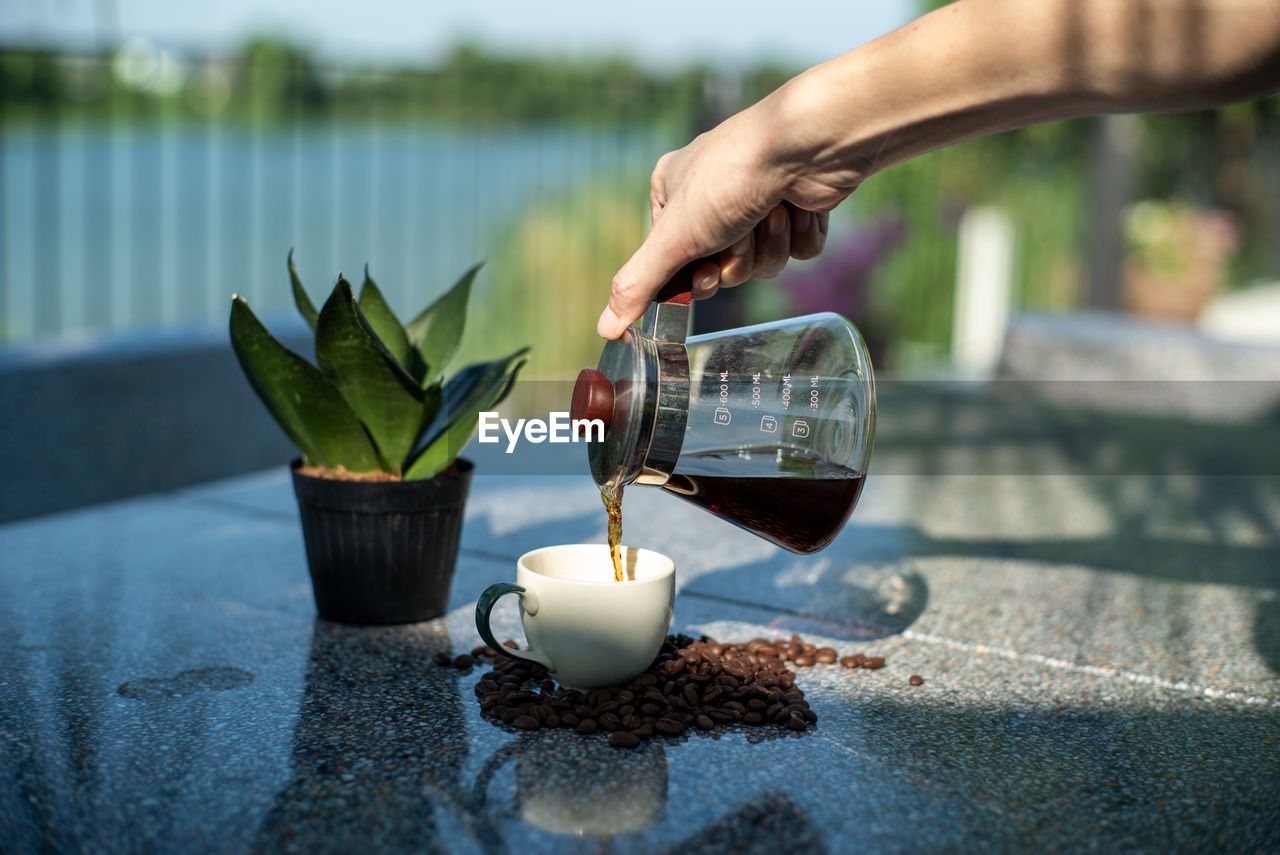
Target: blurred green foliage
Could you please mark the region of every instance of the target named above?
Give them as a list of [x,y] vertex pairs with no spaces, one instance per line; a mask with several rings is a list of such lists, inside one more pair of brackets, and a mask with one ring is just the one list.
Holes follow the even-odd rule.
[[[254,39],[229,57],[181,58],[144,46],[108,54],[65,55],[33,50],[0,52],[0,108],[10,120],[72,114],[90,117],[177,118],[280,123],[340,116],[349,122],[371,117],[469,125],[518,123],[577,124],[657,123],[684,131],[705,115],[711,70],[696,65],[660,75],[624,59],[570,60],[499,55],[469,44],[458,45],[434,66],[409,68],[362,68],[319,64],[302,48],[276,39]],[[763,67],[743,77],[746,97],[758,97],[786,80],[786,71]]]
[[[796,69],[761,66],[728,79],[700,65],[656,72],[620,58],[571,60],[494,54],[474,45],[459,45],[432,66],[400,69],[350,67],[321,63],[293,44],[257,38],[226,58],[172,58],[127,48],[115,54],[68,56],[36,51],[0,52],[0,110],[6,123],[75,117],[144,123],[150,120],[245,123],[265,127],[310,122],[412,122],[463,128],[511,125],[579,125],[655,129],[669,133],[674,146],[782,84]],[[830,242],[861,222],[893,216],[906,222],[906,235],[875,271],[870,285],[894,325],[891,336],[927,358],[944,354],[949,345],[958,220],[967,207],[991,204],[1005,208],[1016,224],[1015,308],[1056,310],[1077,306],[1084,297],[1095,120],[1082,119],[1037,126],[964,143],[900,164],[866,181],[835,219]],[[1230,266],[1232,284],[1280,273],[1280,95],[1217,110],[1142,117],[1133,198],[1175,200],[1231,211],[1239,222],[1241,245]],[[531,319],[521,327],[539,327],[542,314],[582,306],[584,328],[590,329],[610,277],[644,236],[647,164],[637,164],[636,176],[599,177],[532,205],[510,229],[514,237],[494,262],[490,304]],[[540,373],[590,361],[563,343],[537,342]],[[775,313],[786,308],[763,284],[737,295]],[[528,296],[551,288],[564,299],[556,308]]]
[[[510,236],[490,263],[492,274],[479,287],[473,310],[481,330],[520,330],[521,341],[529,344],[534,354],[529,376],[540,379],[571,380],[582,367],[595,365],[602,346],[593,329],[608,296],[609,283],[618,267],[643,240],[647,230],[647,174],[639,171],[630,175],[600,176],[586,183],[536,201],[510,223]],[[483,355],[466,350],[482,343],[476,340],[464,345],[463,356],[469,359]],[[565,336],[565,330],[583,330],[583,335]]]

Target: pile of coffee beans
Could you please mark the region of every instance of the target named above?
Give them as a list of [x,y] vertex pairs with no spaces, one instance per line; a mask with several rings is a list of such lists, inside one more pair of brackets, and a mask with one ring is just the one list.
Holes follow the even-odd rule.
[[[559,687],[541,665],[511,660],[486,647],[478,647],[469,655],[436,654],[438,664],[467,670],[479,660],[494,660],[493,668],[482,675],[475,688],[483,714],[495,721],[528,731],[544,728],[570,728],[585,734],[608,731],[610,745],[627,749],[657,735],[676,737],[691,729],[708,732],[721,725],[776,726],[803,733],[818,721],[788,665],[835,664],[838,655],[832,647],[817,648],[799,636],[775,640],[757,638],[742,644],[724,644],[704,636],[696,640],[683,634],[668,636],[652,666],[625,685],[586,692]],[[877,669],[885,664],[882,657],[859,657],[859,664],[846,666]]]

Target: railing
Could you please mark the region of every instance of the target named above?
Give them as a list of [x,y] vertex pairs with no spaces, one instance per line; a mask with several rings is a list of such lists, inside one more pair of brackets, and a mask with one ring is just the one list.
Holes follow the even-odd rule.
[[[163,76],[164,64],[134,48],[101,57],[0,55],[0,347],[45,338],[224,324],[231,293],[244,294],[264,318],[292,312],[284,259],[290,248],[314,299],[322,298],[339,272],[358,280],[366,263],[398,313],[411,316],[476,261],[487,260],[474,301],[476,321],[463,356],[491,355],[494,336],[535,346],[531,376],[559,376],[593,360],[600,345],[591,333],[611,275],[641,241],[647,227],[647,176],[658,156],[786,77],[784,73],[746,75],[732,86],[702,70],[660,77],[615,63],[583,68],[486,58],[462,49],[437,70],[375,73],[314,66],[298,53],[262,44],[248,46],[236,61],[189,61],[183,81]],[[914,346],[930,358],[946,355],[952,328],[957,223],[964,209],[979,203],[1002,207],[1015,221],[1014,307],[1065,309],[1085,303],[1097,236],[1121,228],[1114,216],[1103,218],[1088,184],[1096,162],[1092,124],[1082,121],[965,143],[872,177],[838,213],[826,256],[868,229],[898,220],[901,232],[860,269],[832,269],[830,276],[850,275],[847,305],[831,305],[909,358]],[[1131,197],[1181,196],[1234,209],[1241,219],[1244,245],[1230,272],[1236,282],[1280,272],[1279,109],[1275,98],[1220,113],[1158,119],[1133,154]],[[784,279],[784,288],[752,287],[706,307],[718,324],[777,317],[803,308],[805,285]]]

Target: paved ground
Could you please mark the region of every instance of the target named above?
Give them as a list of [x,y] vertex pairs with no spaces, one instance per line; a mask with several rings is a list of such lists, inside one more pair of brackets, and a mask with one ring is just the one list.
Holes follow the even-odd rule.
[[[1213,426],[1139,421],[1096,433],[1097,423],[997,420],[978,402],[889,403],[882,409],[881,444],[859,510],[836,544],[814,557],[792,556],[653,489],[635,488],[624,499],[625,540],[672,554],[680,576],[674,628],[730,641],[800,632],[812,640],[888,659],[878,672],[814,665],[798,681],[821,719],[808,733],[740,730],[653,741],[634,753],[611,750],[600,740],[560,731],[518,734],[482,720],[471,690],[478,676],[430,665],[433,651],[478,643],[471,617],[476,595],[490,582],[514,577],[513,558],[538,545],[604,539],[605,514],[587,477],[477,477],[448,618],[399,629],[352,629],[315,620],[290,484],[284,470],[0,527],[0,792],[0,850],[167,851],[715,852],[1004,850],[1280,851],[1280,475],[1248,450],[1276,440],[1274,427],[1236,434]],[[518,617],[503,605],[499,630],[518,635]]]

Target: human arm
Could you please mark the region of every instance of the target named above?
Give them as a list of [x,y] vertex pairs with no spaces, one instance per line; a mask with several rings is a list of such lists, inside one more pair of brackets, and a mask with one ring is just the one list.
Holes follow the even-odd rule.
[[[841,56],[805,71],[765,98],[658,161],[650,188],[654,229],[614,278],[609,303],[599,319],[598,332],[607,339],[619,336],[677,270],[697,258],[715,257],[695,271],[694,296],[708,296],[719,286],[778,273],[788,257],[809,257],[821,249],[826,220],[810,219],[808,230],[796,228],[805,212],[825,214],[855,190],[865,178],[896,163],[961,140],[1036,123],[1096,113],[1194,109],[1261,96],[1280,87],[1280,0],[959,0]],[[779,211],[786,215],[786,228],[777,232]]]

